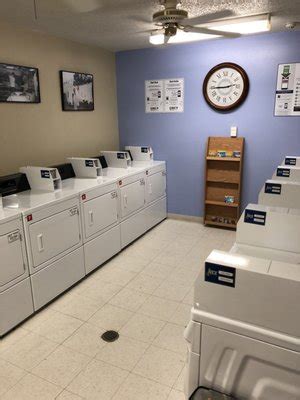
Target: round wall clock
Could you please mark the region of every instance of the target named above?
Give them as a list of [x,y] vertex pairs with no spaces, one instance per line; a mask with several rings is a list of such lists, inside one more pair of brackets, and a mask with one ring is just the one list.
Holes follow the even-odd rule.
[[214,109],[226,111],[231,110],[239,106],[245,99],[248,93],[249,87],[249,80],[247,74],[244,69],[237,64],[226,62],[217,65],[209,71],[205,78],[203,85],[203,94],[208,104]]

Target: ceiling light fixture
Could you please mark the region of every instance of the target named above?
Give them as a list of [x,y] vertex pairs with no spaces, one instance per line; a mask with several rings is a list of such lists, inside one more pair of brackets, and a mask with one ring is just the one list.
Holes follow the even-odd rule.
[[213,29],[217,29],[222,31],[229,32],[239,33],[243,35],[246,34],[251,34],[265,32],[271,30],[270,19],[270,14],[259,14],[261,15],[256,15],[248,17],[244,17],[232,19],[228,19],[227,21],[219,21],[210,23],[205,25],[208,28]]

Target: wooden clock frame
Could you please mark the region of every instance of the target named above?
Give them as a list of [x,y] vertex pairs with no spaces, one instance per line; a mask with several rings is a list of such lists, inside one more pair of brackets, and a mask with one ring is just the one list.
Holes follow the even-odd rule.
[[[217,65],[210,70],[207,74],[204,80],[203,85],[203,95],[205,99],[209,106],[216,110],[221,111],[228,111],[234,109],[238,107],[243,103],[247,96],[249,91],[249,80],[248,76],[246,72],[242,67],[237,64],[229,62],[225,62]],[[231,105],[225,106],[219,106],[213,103],[210,99],[207,93],[207,85],[210,78],[216,71],[223,68],[230,68],[236,70],[242,77],[244,84],[243,92],[241,96],[238,101]]]

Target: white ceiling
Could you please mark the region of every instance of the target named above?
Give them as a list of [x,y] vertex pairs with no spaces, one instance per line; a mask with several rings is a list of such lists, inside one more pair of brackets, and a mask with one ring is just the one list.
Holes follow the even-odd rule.
[[[159,0],[36,0],[37,10],[37,21],[35,17],[33,0],[0,0],[0,18],[4,20],[32,30],[36,30],[83,43],[95,45],[114,51],[142,48],[151,46],[148,40],[149,34],[140,31],[152,29],[153,25],[151,21],[153,13],[160,9]],[[244,16],[268,12],[272,14],[272,31],[284,30],[285,22],[300,21],[300,0],[182,0],[182,8],[189,12],[189,18],[215,11],[227,9],[232,10],[236,16]]]

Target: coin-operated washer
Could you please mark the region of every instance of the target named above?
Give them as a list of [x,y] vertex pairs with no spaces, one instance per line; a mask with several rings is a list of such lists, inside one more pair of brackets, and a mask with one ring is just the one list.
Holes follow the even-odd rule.
[[300,168],[300,157],[298,156],[286,156],[282,163],[282,165],[290,166],[294,166]]
[[273,180],[279,180],[292,182],[290,181],[299,182],[300,182],[300,168],[292,166],[278,166],[272,177]]
[[149,161],[147,162],[153,161],[154,157],[153,151],[151,147],[149,146],[125,146],[125,150],[129,153],[133,161]]
[[82,240],[82,232],[80,214],[79,196],[78,192],[63,189],[59,173],[56,168],[33,167],[25,167],[20,170],[25,173],[32,189],[14,195],[5,197],[5,208],[14,209],[22,212],[32,289],[34,306],[35,311],[39,309],[85,276]]
[[146,210],[145,210],[147,230],[151,228],[163,220],[167,217],[167,208],[166,171],[166,161],[154,161],[154,154],[152,148],[149,146],[126,146],[125,150],[129,151],[132,159],[132,167],[144,167],[146,170],[146,182],[145,186],[146,194]]
[[2,336],[28,317],[34,312],[33,307],[32,295],[29,275],[29,271],[25,245],[22,218],[21,213],[17,210],[3,209],[1,194],[0,196],[0,257],[1,261],[0,276],[0,336]]
[[300,400],[300,322],[299,315],[300,293],[300,270],[299,265],[214,250],[206,260],[195,283],[194,298],[190,321],[184,333],[188,346],[188,364],[185,382],[186,399],[220,399],[227,398],[212,392],[210,397],[201,397],[200,392],[205,393],[209,389],[229,395],[229,398],[242,399],[269,400],[281,399],[288,400]]
[[293,208],[300,208],[300,182],[295,182],[280,180],[267,180],[264,185],[259,194],[258,203],[268,206],[282,207]]
[[72,164],[76,177],[68,179],[63,181],[63,188],[76,190],[79,192],[83,233],[85,268],[87,274],[115,255],[121,250],[120,235],[119,212],[117,177],[112,178],[102,177],[102,169],[99,159],[73,158],[68,159]]
[[237,225],[236,241],[230,252],[256,257],[292,263],[296,264],[300,264],[300,209],[293,209],[274,207],[270,207],[258,204],[249,204],[244,211]]
[[87,158],[71,157],[67,158],[67,159],[71,164],[74,171],[76,177],[81,178],[97,178],[101,176],[102,167],[101,166],[100,160],[97,158]]
[[109,178],[116,177],[118,181],[119,217],[120,217],[121,241],[121,248],[125,247],[147,231],[147,218],[145,212],[146,199],[145,186],[146,174],[144,166],[132,167],[132,161],[128,152],[124,151],[119,151],[111,152],[101,151],[101,155],[105,157],[108,168],[103,169],[103,176]]

